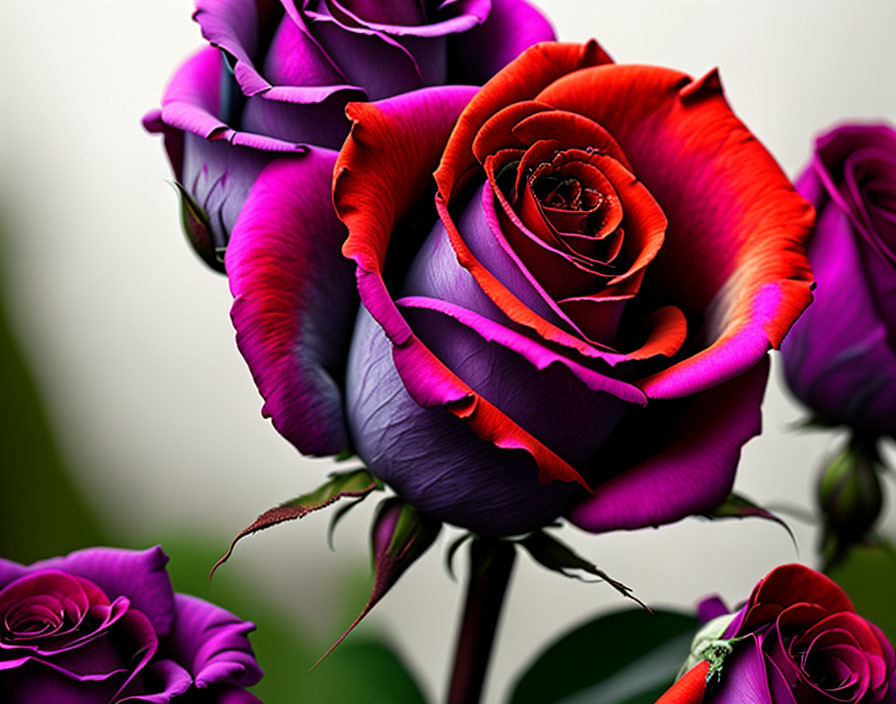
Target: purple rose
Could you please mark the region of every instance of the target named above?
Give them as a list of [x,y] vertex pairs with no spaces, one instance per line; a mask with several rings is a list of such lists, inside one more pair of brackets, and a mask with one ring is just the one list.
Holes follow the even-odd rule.
[[856,613],[854,605],[839,586],[822,574],[802,565],[792,564],[778,567],[757,584],[746,604],[737,613],[725,615],[724,605],[716,598],[701,605],[701,615],[717,615],[695,639],[689,664],[697,663],[691,671],[706,675],[706,688],[691,688],[694,676],[682,678],[681,697],[667,700],[681,704],[890,704],[896,701],[896,658],[893,647],[879,628]]
[[832,425],[844,424],[865,435],[896,435],[896,132],[890,125],[844,125],[819,137],[812,162],[797,183],[799,191],[817,208],[818,218],[808,254],[818,283],[814,302],[793,327],[782,349],[787,381],[797,397],[809,407],[819,419]]
[[[268,164],[285,159],[300,173],[303,163],[323,161],[330,165],[350,126],[343,112],[348,101],[373,100],[427,86],[452,82],[481,84],[529,45],[554,37],[547,21],[524,0],[398,0],[388,3],[369,0],[304,0],[300,2],[269,0],[197,0],[194,16],[210,46],[198,51],[178,69],[167,88],[160,109],[150,111],[143,119],[148,130],[165,134],[165,145],[177,180],[192,202],[185,215],[187,232],[198,252],[212,266],[221,268],[222,254],[253,184]],[[328,195],[330,182],[309,165],[312,173],[303,175],[305,193],[322,189]],[[344,235],[334,217],[328,229],[314,235],[323,248]]]
[[243,689],[258,682],[262,677],[246,635],[255,628],[221,608],[187,595],[173,593],[166,569],[167,557],[158,546],[144,552],[106,548],[92,548],[25,566],[0,559],[0,689],[10,703],[50,702],[62,704],[114,704],[126,702],[202,704],[260,704],[258,699]]
[[[159,108],[144,116],[146,129],[165,134],[165,146],[181,192],[184,227],[194,247],[207,264],[220,270],[226,266],[235,300],[232,312],[238,343],[266,403],[262,413],[273,418],[275,427],[302,452],[313,455],[334,455],[348,448],[340,386],[357,305],[353,265],[339,253],[347,232],[332,207],[331,183],[336,154],[351,126],[344,113],[347,102],[378,98],[448,81],[481,84],[530,44],[554,38],[548,21],[525,0],[398,0],[386,3],[369,0],[303,0],[197,0],[195,18],[211,45],[189,58],[172,78]],[[259,344],[260,295],[278,311],[284,325],[274,346]],[[242,266],[264,270],[286,292],[283,299],[269,299],[261,282]],[[254,260],[253,252],[280,244],[273,259]]]

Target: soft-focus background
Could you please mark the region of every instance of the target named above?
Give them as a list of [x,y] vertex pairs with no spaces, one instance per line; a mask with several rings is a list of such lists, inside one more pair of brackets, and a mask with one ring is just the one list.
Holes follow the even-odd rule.
[[[207,566],[234,533],[264,509],[318,485],[333,465],[301,458],[259,415],[261,401],[233,341],[226,280],[203,268],[180,233],[175,195],[160,141],[141,132],[139,117],[157,102],[174,65],[201,41],[189,0],[6,2],[0,29],[0,59],[5,69],[0,117],[0,348],[3,482],[0,486],[0,555],[26,561],[100,541],[136,547],[162,542],[171,555],[176,586],[224,603],[268,630],[255,639],[270,682],[258,694],[274,704],[297,700],[309,666],[363,604],[368,574],[367,529],[374,500],[350,514],[337,531],[335,553],[326,546],[327,516],[312,516],[245,540],[210,588],[203,579]],[[729,102],[793,177],[806,160],[813,134],[842,119],[895,119],[896,5],[892,0],[687,1],[541,0],[563,40],[598,39],[618,61],[662,64],[699,74],[719,65]],[[690,606],[698,596],[716,591],[736,603],[765,572],[783,561],[816,562],[813,528],[791,518],[799,553],[781,528],[761,521],[713,523],[692,518],[671,527],[595,537],[564,530],[576,548],[653,605]],[[444,691],[462,588],[448,577],[441,563],[450,530],[385,599],[348,642],[384,635],[433,699]],[[496,703],[519,671],[545,643],[580,620],[623,604],[613,590],[548,574],[521,557],[500,632],[486,699]],[[784,392],[777,368],[765,402],[765,433],[746,447],[736,489],[765,504],[809,507],[815,466],[837,444],[835,435],[793,431],[803,413]],[[324,681],[360,650],[335,655],[315,676]],[[896,539],[892,506],[881,532]],[[299,682],[283,697],[273,680]],[[369,689],[355,701],[378,701]]]

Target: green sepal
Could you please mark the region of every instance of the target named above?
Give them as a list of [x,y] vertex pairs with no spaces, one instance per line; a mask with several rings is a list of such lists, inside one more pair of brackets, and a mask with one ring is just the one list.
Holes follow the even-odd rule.
[[314,491],[299,496],[264,512],[252,523],[240,532],[233,540],[228,550],[213,567],[209,577],[230,557],[237,542],[248,535],[283,522],[301,518],[310,513],[326,507],[342,498],[353,497],[364,498],[378,487],[378,482],[368,470],[362,468],[350,471],[332,473],[329,480]]
[[740,494],[732,493],[710,513],[705,514],[706,518],[713,520],[731,518],[741,519],[755,517],[774,522],[784,528],[798,552],[798,547],[795,537],[789,525],[780,517]]
[[562,574],[567,577],[587,581],[578,572],[588,574],[604,581],[624,596],[631,599],[648,611],[651,609],[632,594],[632,589],[624,584],[612,578],[605,572],[589,561],[575,553],[571,548],[543,531],[537,531],[518,541],[520,545],[526,549],[535,561],[548,569]]
[[435,541],[441,529],[441,522],[421,513],[412,505],[397,497],[389,497],[380,503],[371,528],[371,554],[374,576],[374,583],[367,602],[357,617],[336,641],[318,660],[311,669],[317,668],[350,633],[417,559],[424,554]]
[[181,223],[185,234],[189,242],[196,253],[209,267],[220,273],[225,273],[224,259],[226,248],[215,244],[208,216],[204,210],[193,198],[181,183],[174,180],[173,184],[179,196],[180,205]]

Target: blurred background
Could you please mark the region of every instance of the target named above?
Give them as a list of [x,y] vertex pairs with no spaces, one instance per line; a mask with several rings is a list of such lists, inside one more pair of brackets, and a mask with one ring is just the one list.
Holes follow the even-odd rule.
[[[462,589],[443,568],[444,550],[455,531],[444,532],[437,546],[414,566],[337,653],[309,678],[306,670],[361,609],[369,586],[367,528],[375,501],[362,505],[341,523],[332,553],[326,545],[327,516],[317,514],[246,539],[209,587],[204,575],[234,534],[264,509],[318,486],[334,465],[301,457],[260,416],[261,401],[233,341],[226,279],[210,272],[195,258],[180,231],[177,201],[159,139],[143,134],[139,117],[156,104],[175,64],[202,41],[188,0],[44,2],[6,4],[0,30],[0,57],[5,68],[0,128],[0,365],[3,417],[0,426],[0,556],[27,562],[94,543],[141,547],[161,542],[170,555],[175,587],[218,602],[261,625],[254,641],[267,678],[256,690],[265,702],[336,701],[327,688],[347,685],[358,669],[436,699],[445,689]],[[701,75],[718,65],[730,104],[793,177],[806,162],[814,134],[840,120],[895,119],[896,5],[892,0],[684,1],[541,0],[540,4],[564,40],[598,39],[619,62],[656,63]],[[690,519],[662,529],[590,537],[567,527],[562,537],[653,606],[687,607],[710,592],[737,603],[775,565],[793,560],[816,564],[815,529],[781,511],[796,535],[797,549],[780,527],[758,520],[717,522]],[[485,701],[497,703],[520,671],[547,642],[587,617],[625,605],[607,585],[576,582],[547,573],[520,556],[499,634]],[[784,391],[777,363],[764,405],[764,434],[746,447],[735,489],[766,505],[810,508],[815,469],[841,439],[835,434],[793,429],[805,414]],[[853,596],[882,611],[874,617],[895,637],[893,607],[873,604],[896,576],[892,563],[869,561],[856,579]],[[880,533],[896,540],[896,520],[890,501]],[[368,678],[352,701],[379,701]],[[399,659],[411,670],[417,685],[400,673]]]

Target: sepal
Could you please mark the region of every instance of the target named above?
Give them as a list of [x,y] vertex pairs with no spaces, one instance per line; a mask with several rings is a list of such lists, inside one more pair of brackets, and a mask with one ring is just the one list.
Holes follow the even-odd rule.
[[338,646],[399,579],[406,570],[433,544],[441,529],[441,522],[422,514],[410,504],[396,497],[382,500],[372,526],[371,543],[374,577],[374,583],[369,599],[357,618],[313,666],[312,671]]
[[208,215],[179,181],[171,182],[179,195],[181,222],[186,237],[196,254],[211,268],[219,273],[225,273],[224,258],[226,247],[225,243],[215,241],[213,230],[210,225]]
[[591,575],[606,582],[624,596],[633,600],[646,610],[651,611],[645,604],[632,594],[632,589],[624,584],[612,578],[605,572],[589,561],[575,553],[571,548],[543,531],[537,531],[520,540],[519,544],[528,551],[532,558],[542,566],[571,578],[586,581],[579,572]]
[[382,486],[367,469],[357,469],[349,472],[332,473],[329,480],[317,489],[281,504],[264,512],[234,538],[228,550],[211,569],[210,579],[220,566],[229,559],[237,542],[246,536],[286,521],[298,519],[310,513],[326,507],[342,498],[353,497],[364,498],[375,489],[382,489]]

